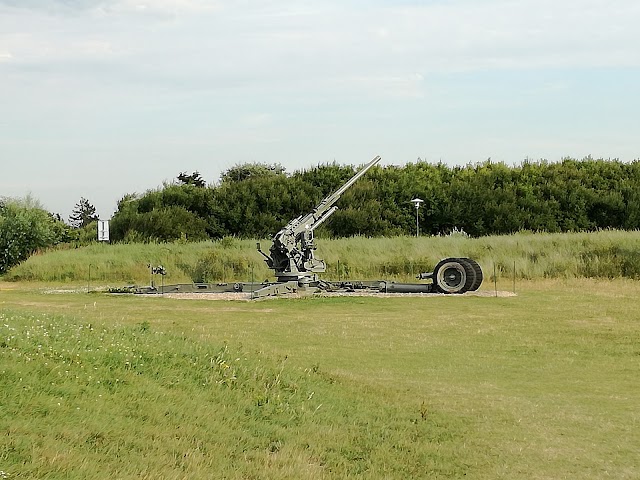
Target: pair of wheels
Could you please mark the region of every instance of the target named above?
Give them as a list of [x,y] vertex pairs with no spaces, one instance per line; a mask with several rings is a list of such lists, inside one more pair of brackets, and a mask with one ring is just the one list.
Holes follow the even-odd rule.
[[432,275],[434,286],[434,291],[443,293],[456,294],[477,290],[480,286],[483,280],[483,275],[481,267],[475,260],[468,258],[447,258],[440,261],[436,266]]

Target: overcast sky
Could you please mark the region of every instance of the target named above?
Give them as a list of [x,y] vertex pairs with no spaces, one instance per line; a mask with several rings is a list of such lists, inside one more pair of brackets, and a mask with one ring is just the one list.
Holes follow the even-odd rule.
[[290,172],[324,163],[361,164],[380,154],[384,164],[403,164],[421,159],[458,165],[490,159],[516,165],[526,158],[557,161],[566,156],[640,159],[640,3],[636,0],[325,0],[0,0],[0,196],[23,196],[29,193],[66,219],[82,195],[95,205],[101,218],[109,218],[123,194],[155,188],[181,173],[198,170],[207,182],[216,182],[223,170],[244,162],[280,163]]

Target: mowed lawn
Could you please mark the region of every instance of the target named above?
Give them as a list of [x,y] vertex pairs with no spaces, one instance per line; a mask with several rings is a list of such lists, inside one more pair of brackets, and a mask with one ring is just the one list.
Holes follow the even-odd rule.
[[315,478],[640,479],[640,283],[635,281],[551,280],[518,284],[516,297],[430,296],[273,299],[252,302],[191,300],[138,296],[51,292],[51,287],[0,283],[0,472],[12,478]]

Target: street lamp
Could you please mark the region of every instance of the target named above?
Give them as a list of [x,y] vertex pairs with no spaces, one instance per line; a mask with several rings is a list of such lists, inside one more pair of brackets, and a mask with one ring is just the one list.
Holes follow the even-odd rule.
[[424,202],[422,199],[416,197],[410,201],[414,204],[416,211],[416,237],[420,236],[419,235],[419,212],[420,204]]

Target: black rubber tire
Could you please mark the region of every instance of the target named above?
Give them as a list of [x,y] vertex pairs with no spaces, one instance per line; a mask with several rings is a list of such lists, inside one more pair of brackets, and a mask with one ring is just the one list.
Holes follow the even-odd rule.
[[458,261],[468,267],[467,274],[467,280],[464,285],[469,287],[464,291],[471,291],[476,282],[476,272],[472,265],[467,258],[457,258]]
[[434,289],[439,292],[449,294],[460,294],[468,291],[475,281],[475,272],[470,263],[462,261],[458,258],[446,258],[438,263],[435,268],[433,274]]
[[475,279],[468,291],[476,291],[481,285],[483,281],[483,273],[481,268],[479,264],[474,260],[470,258],[460,258],[460,260],[465,262],[469,264],[474,271],[475,275]]

